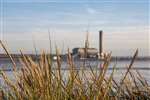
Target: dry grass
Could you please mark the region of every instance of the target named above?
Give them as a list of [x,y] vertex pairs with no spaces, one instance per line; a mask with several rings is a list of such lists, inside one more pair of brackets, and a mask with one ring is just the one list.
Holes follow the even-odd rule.
[[109,77],[107,76],[106,75],[110,61],[111,57],[111,53],[106,57],[102,66],[104,66],[98,71],[94,71],[91,67],[87,77],[87,74],[83,69],[80,74],[76,69],[75,71],[75,65],[72,57],[68,49],[68,54],[67,61],[69,69],[69,73],[64,80],[64,75],[62,74],[61,65],[62,65],[58,50],[56,50],[57,58],[57,69],[59,70],[53,70],[52,67],[52,62],[49,56],[44,53],[41,55],[40,59],[37,63],[30,57],[25,56],[21,51],[22,59],[19,60],[22,64],[22,70],[18,72],[16,69],[16,65],[13,59],[3,44],[0,42],[2,46],[10,58],[14,66],[13,67],[14,70],[13,73],[16,79],[16,81],[11,81],[8,77],[5,72],[2,71],[2,77],[7,85],[8,86],[8,90],[7,92],[4,88],[1,93],[1,95],[0,93],[1,98],[11,100],[119,100],[117,99],[127,100],[131,99],[132,100],[146,100],[150,99],[150,90],[149,85],[139,72],[137,71],[133,74],[131,69],[134,62],[138,53],[138,49],[135,53],[131,62],[127,68],[126,72],[122,78],[119,83],[115,81],[114,77],[113,77],[115,73],[115,65]]

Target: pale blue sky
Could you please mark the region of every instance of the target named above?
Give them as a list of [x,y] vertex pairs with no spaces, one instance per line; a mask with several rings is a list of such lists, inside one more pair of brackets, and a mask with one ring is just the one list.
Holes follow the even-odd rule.
[[131,55],[137,47],[141,51],[140,55],[148,55],[149,47],[150,46],[149,41],[149,0],[125,0],[127,1],[119,0],[92,0],[94,1],[86,0],[75,0],[77,1],[69,0],[11,0],[1,0],[1,16],[0,14],[1,22],[0,26],[1,34],[1,39],[6,42],[9,47],[13,53],[17,53],[20,48],[24,50],[24,52],[29,53],[33,52],[33,37],[39,52],[42,49],[49,50],[48,29],[50,30],[53,44],[57,44],[59,48],[64,48],[63,53],[68,47],[71,49],[74,47],[83,47],[86,33],[86,29],[89,29],[90,35],[90,42],[92,47],[98,48],[98,31],[103,29],[104,33],[104,47],[105,51],[112,51],[114,55]]

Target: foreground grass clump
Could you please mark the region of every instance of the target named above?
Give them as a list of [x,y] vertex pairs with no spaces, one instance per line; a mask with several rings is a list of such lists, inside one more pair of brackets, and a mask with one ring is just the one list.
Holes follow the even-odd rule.
[[146,100],[150,99],[150,89],[149,85],[139,72],[137,71],[133,74],[131,69],[134,62],[138,53],[138,51],[136,51],[131,62],[127,68],[126,72],[123,76],[121,80],[117,83],[113,77],[115,73],[115,64],[110,76],[106,75],[111,58],[110,54],[105,58],[103,63],[102,68],[99,69],[99,71],[95,71],[90,66],[90,70],[87,74],[84,70],[78,71],[77,71],[72,57],[68,50],[67,62],[69,70],[68,75],[64,76],[61,69],[61,59],[59,56],[58,51],[56,52],[57,56],[57,70],[55,70],[51,67],[53,67],[52,62],[49,56],[44,53],[43,53],[38,61],[35,61],[30,57],[25,56],[21,51],[22,57],[20,60],[21,64],[22,62],[22,67],[21,71],[17,71],[15,62],[2,43],[1,44],[2,46],[10,58],[13,64],[13,73],[15,78],[15,82],[8,78],[5,72],[2,71],[2,77],[7,85],[8,89],[7,90],[3,89],[1,93],[1,98],[11,100],[119,100],[117,99],[127,100],[131,99],[136,100]]

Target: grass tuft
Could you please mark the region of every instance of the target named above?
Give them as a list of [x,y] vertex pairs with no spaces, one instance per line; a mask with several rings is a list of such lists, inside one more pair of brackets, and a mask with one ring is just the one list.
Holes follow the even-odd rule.
[[69,50],[68,48],[67,63],[67,67],[69,68],[68,73],[65,77],[61,68],[62,65],[61,58],[59,55],[59,51],[56,47],[57,63],[57,70],[52,69],[53,65],[52,62],[51,57],[43,52],[38,61],[34,61],[30,56],[26,56],[20,51],[22,56],[20,60],[21,66],[22,64],[21,70],[17,71],[16,70],[16,66],[15,62],[2,42],[0,42],[1,46],[2,46],[9,57],[13,64],[14,71],[13,75],[15,76],[15,82],[10,79],[4,71],[1,72],[2,77],[4,81],[8,88],[7,89],[3,89],[0,93],[0,97],[3,99],[9,100],[116,100],[121,99],[125,100],[129,99],[134,100],[146,100],[150,99],[150,89],[149,85],[141,74],[137,71],[134,74],[132,71],[132,66],[138,54],[138,50],[136,50],[136,51],[131,62],[128,67],[127,66],[126,72],[120,81],[120,82],[115,81],[114,76],[116,71],[115,70],[116,64],[115,64],[111,73],[110,76],[106,75],[107,74],[109,63],[110,65],[111,54],[108,54],[103,63],[101,68],[97,71],[95,71],[90,65],[89,68],[90,69],[87,73],[87,71],[83,69],[81,71],[77,71],[76,68],[81,66],[75,66],[73,59]]

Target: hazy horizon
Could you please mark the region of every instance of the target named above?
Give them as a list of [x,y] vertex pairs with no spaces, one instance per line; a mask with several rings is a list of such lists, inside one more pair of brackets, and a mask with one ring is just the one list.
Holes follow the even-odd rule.
[[[92,1],[86,0],[77,1],[69,0],[24,0],[21,1],[17,0],[1,0],[0,15],[0,39],[5,43],[12,53],[18,53],[21,48],[25,53],[34,53],[33,40],[39,53],[43,49],[49,52],[49,35],[48,31],[50,32],[53,46],[53,52],[55,52],[55,44],[59,47],[64,54],[66,52],[67,48],[71,49],[75,47],[83,47],[86,36],[86,32],[88,29],[89,33],[90,47],[94,47],[98,49],[99,44],[98,43],[98,35],[99,30],[103,30],[104,34],[103,33],[104,47],[104,51],[112,51],[112,54],[118,56],[131,56],[138,47],[140,52],[139,56],[146,56],[150,55],[150,36],[149,29],[150,31],[149,20],[149,9],[150,11],[149,4],[150,6],[149,0],[131,0],[133,1],[128,0],[124,1],[120,0],[102,0],[100,1],[96,0]],[[0,52],[4,52],[1,50],[0,48]]]

